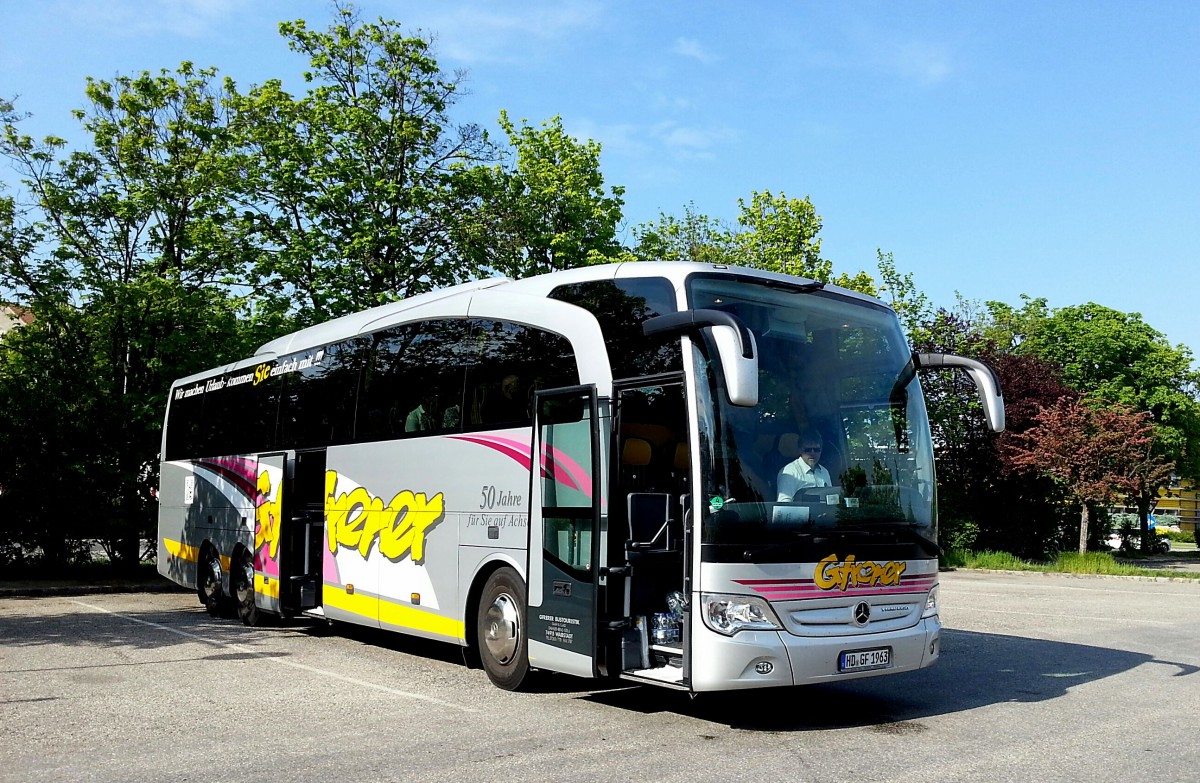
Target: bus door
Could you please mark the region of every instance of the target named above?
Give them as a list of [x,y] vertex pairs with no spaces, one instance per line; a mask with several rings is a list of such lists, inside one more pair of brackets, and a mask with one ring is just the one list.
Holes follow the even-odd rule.
[[688,594],[690,590],[688,509],[691,458],[688,446],[687,404],[682,378],[674,374],[640,381],[616,389],[616,438],[613,460],[612,508],[609,515],[608,562],[625,566],[609,569],[610,573],[624,573],[623,586],[610,582],[608,593],[614,629],[621,614],[627,622],[619,653],[620,671],[639,671],[667,665],[688,672],[685,660]]
[[324,509],[326,454],[324,449],[296,452],[293,460],[282,507],[281,551],[279,561],[281,610],[285,616],[316,608],[322,604],[322,574],[324,535]]
[[602,527],[602,468],[600,453],[601,416],[595,386],[536,393],[533,431],[530,506],[527,616],[530,664],[538,668],[588,677],[597,675],[597,615]]
[[254,603],[256,607],[276,614],[280,612],[280,565],[282,552],[281,539],[283,512],[283,502],[289,493],[286,489],[289,461],[287,455],[282,453],[258,456],[257,496],[254,514],[253,539]]

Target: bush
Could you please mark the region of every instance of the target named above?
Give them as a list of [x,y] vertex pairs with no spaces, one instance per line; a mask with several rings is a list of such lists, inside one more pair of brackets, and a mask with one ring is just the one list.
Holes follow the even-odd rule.
[[968,519],[951,517],[951,518],[939,521],[939,542],[946,552],[954,550],[970,550],[976,542],[979,532],[979,525],[972,520]]

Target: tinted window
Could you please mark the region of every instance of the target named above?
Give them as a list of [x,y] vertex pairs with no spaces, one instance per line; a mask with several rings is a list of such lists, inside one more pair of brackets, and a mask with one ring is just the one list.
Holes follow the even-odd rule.
[[376,334],[372,360],[364,384],[364,396],[358,421],[357,440],[376,440],[461,431],[464,370],[476,352],[476,342],[471,322],[463,320],[444,320],[402,325]]
[[252,453],[271,449],[276,447],[275,429],[281,378],[269,375],[272,364],[268,363],[222,376],[223,387],[210,389],[205,395],[202,434],[197,456],[208,456]]
[[364,349],[369,342],[364,337],[282,358],[277,364],[287,370],[282,376],[282,402],[280,410],[280,447],[293,449],[323,447],[349,442],[353,439],[355,406]]
[[190,384],[174,388],[170,392],[170,398],[167,422],[167,438],[165,448],[165,458],[169,460],[185,459],[196,455],[200,439],[200,435],[203,424],[204,382],[197,384]]
[[675,336],[647,338],[642,332],[642,323],[649,318],[677,311],[674,289],[668,280],[661,278],[633,278],[616,280],[593,281],[558,287],[551,292],[550,297],[582,307],[594,315],[602,328],[614,379],[643,376],[679,370],[682,366],[679,337]]
[[577,367],[569,341],[561,335],[511,322],[479,320],[473,322],[478,352],[477,362],[467,370],[467,427],[476,429],[528,425],[532,421],[531,408],[533,392],[538,389],[571,386],[579,383]]
[[169,410],[166,459],[184,459],[259,452],[276,447],[276,418],[281,378],[269,375],[273,364],[267,363],[206,379],[173,389]]

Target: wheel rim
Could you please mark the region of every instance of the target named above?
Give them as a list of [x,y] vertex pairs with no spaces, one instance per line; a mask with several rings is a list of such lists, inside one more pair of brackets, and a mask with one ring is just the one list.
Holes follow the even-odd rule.
[[484,628],[485,644],[492,657],[502,665],[506,665],[514,659],[520,646],[521,631],[518,607],[510,595],[505,593],[497,595],[487,610],[484,619]]
[[215,600],[219,597],[220,575],[220,567],[216,559],[210,558],[206,563],[204,571],[204,581],[202,587],[203,593],[206,598],[210,600]]
[[240,569],[240,573],[236,589],[236,597],[240,604],[247,606],[253,604],[253,576],[254,572],[252,563],[247,560],[243,560]]

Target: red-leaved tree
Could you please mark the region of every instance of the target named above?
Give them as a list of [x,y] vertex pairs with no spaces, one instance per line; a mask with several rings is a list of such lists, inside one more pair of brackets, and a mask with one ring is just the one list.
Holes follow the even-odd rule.
[[1149,414],[1124,405],[1104,405],[1099,401],[1086,396],[1076,399],[1064,398],[1042,409],[1035,417],[1036,425],[1010,439],[1006,446],[1010,460],[1016,468],[1047,475],[1081,506],[1079,552],[1084,553],[1087,547],[1090,507],[1101,503],[1108,504],[1136,493],[1147,486],[1155,486],[1169,476],[1174,464],[1152,453],[1154,426]]

